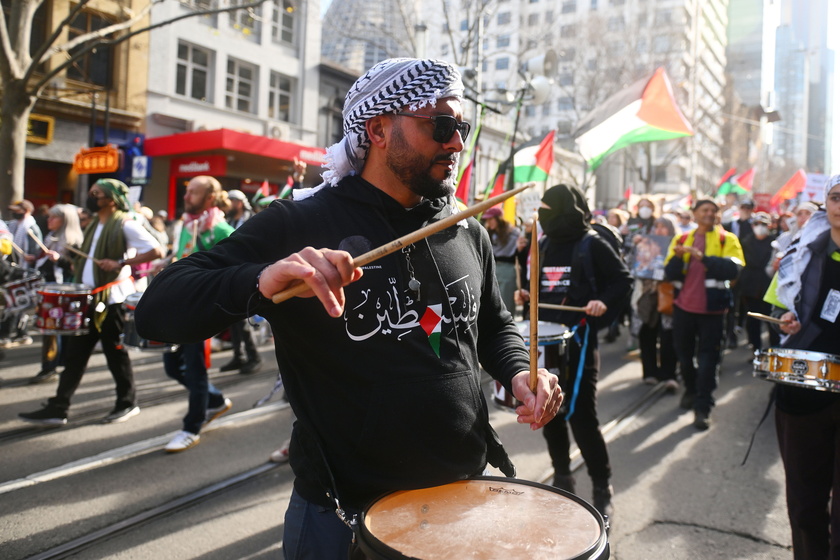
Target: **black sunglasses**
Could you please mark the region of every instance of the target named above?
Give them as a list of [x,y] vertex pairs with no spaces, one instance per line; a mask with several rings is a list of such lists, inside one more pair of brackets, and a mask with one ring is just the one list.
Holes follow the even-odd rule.
[[470,131],[471,127],[470,123],[465,121],[459,122],[453,117],[449,115],[441,115],[431,116],[400,112],[394,114],[397,115],[430,120],[434,122],[434,128],[432,136],[433,140],[440,143],[446,143],[450,141],[456,130],[460,133],[461,140],[465,141]]

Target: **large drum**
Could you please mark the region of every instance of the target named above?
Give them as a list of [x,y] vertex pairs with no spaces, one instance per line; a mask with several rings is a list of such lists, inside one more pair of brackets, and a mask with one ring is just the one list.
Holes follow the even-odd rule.
[[[565,356],[567,343],[572,334],[566,325],[550,322],[538,321],[538,366],[550,369],[560,366],[553,363],[546,364],[546,346],[556,346],[558,356]],[[521,404],[514,396],[508,393],[499,381],[493,381],[493,402],[504,409],[513,410]],[[530,346],[530,320],[526,320],[516,323],[525,341],[526,346]]]
[[121,341],[124,346],[131,349],[139,350],[165,352],[173,351],[178,346],[173,344],[147,340],[141,337],[137,331],[134,316],[135,310],[143,294],[142,292],[136,292],[126,297],[124,301],[125,313],[124,328],[121,337]]
[[58,283],[46,283],[38,290],[39,300],[36,315],[36,326],[43,334],[62,335],[88,335],[90,318],[89,310],[92,299],[91,288],[84,284]]
[[377,500],[363,512],[360,519],[357,543],[365,557],[371,560],[399,560],[408,559],[431,560],[601,560],[609,558],[609,547],[604,519],[594,507],[572,494],[541,484],[508,478],[478,477],[438,487],[391,493]]
[[21,278],[4,282],[1,287],[5,302],[5,309],[4,313],[19,312],[25,312],[36,308],[38,301],[37,291],[43,284],[41,275],[36,272],[28,272]]
[[753,361],[754,371],[754,376],[776,382],[805,388],[809,388],[823,391],[840,392],[840,356],[820,352],[780,348],[770,348],[764,351],[757,352]]

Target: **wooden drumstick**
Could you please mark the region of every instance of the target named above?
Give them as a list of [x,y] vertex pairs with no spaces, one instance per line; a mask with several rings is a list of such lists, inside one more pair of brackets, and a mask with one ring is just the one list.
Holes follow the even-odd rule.
[[749,312],[746,314],[750,317],[763,321],[777,324],[782,325],[789,324],[789,321],[783,320],[756,312]]
[[12,241],[10,241],[11,245],[21,256],[25,255],[25,252],[16,244]]
[[38,245],[45,253],[51,251],[44,244],[32,231],[32,230],[27,229],[27,234],[34,240],[35,240]]
[[531,235],[530,261],[530,344],[529,348],[530,356],[530,388],[532,392],[536,393],[538,375],[537,371],[538,365],[539,348],[538,344],[539,290],[540,271],[539,260],[539,253],[537,233],[538,229],[537,225],[538,215],[534,213],[533,223]]
[[[353,259],[353,264],[355,268],[364,266],[381,258],[451,226],[465,219],[480,213],[525,190],[531,186],[525,186],[491,198],[457,213],[440,220],[361,255]],[[271,299],[275,303],[280,303],[311,289],[304,281],[273,295]]]
[[92,260],[95,264],[99,264],[100,260],[92,257],[89,255],[69,245],[68,244],[65,248],[69,250],[86,259]]
[[556,310],[578,312],[586,312],[586,308],[582,307],[562,305],[554,304],[542,303],[538,305],[541,308]]

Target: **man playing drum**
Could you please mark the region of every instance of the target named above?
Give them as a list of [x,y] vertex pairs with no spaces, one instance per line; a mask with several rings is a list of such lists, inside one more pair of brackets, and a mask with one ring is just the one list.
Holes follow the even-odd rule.
[[[840,447],[837,434],[840,430],[840,394],[787,384],[780,384],[775,387],[776,425],[780,452],[785,468],[787,501],[795,560],[840,559]],[[780,327],[785,336],[781,347],[827,354],[836,361],[840,360],[840,238],[840,175],[834,175],[828,180],[825,190],[825,209],[815,213],[805,225],[780,262],[779,270],[764,299],[777,307],[774,315],[785,321]]]
[[[503,465],[502,451],[491,429],[480,383],[480,365],[522,401],[518,421],[537,430],[555,415],[563,398],[555,377],[540,369],[535,394],[529,389],[528,354],[511,314],[503,306],[495,277],[492,249],[485,229],[472,217],[358,269],[352,258],[454,213],[453,182],[470,125],[462,121],[463,84],[457,69],[443,61],[391,58],[374,66],[351,87],[344,106],[344,138],[329,149],[323,186],[296,192],[296,202],[276,201],[212,249],[176,263],[155,278],[136,311],[138,330],[148,338],[176,342],[196,342],[255,312],[268,320],[274,333],[277,359],[291,406],[296,415],[289,459],[297,480],[285,518],[283,548],[287,558],[346,559],[352,531],[336,517],[335,491],[343,508],[352,514],[383,493],[444,484],[483,473],[486,463]],[[276,305],[267,298],[303,281],[310,290]]]
[[66,425],[70,400],[78,387],[96,343],[101,340],[103,352],[116,385],[117,398],[114,409],[102,420],[108,423],[124,421],[139,413],[137,402],[133,372],[128,354],[120,342],[124,321],[122,303],[127,295],[135,292],[130,267],[164,256],[159,243],[137,222],[129,216],[128,187],[120,181],[113,179],[100,179],[90,188],[86,207],[99,217],[85,229],[82,252],[92,258],[80,257],[74,267],[77,281],[93,288],[92,316],[89,332],[83,335],[66,337],[65,368],[60,375],[56,396],[49,399],[46,406],[34,412],[18,414],[20,418],[28,422],[46,425]]

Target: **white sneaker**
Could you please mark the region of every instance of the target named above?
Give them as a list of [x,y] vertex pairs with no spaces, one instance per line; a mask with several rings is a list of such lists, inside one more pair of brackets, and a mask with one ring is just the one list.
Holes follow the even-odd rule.
[[174,453],[184,451],[193,447],[199,443],[200,437],[198,434],[194,434],[183,430],[177,433],[165,448],[165,451],[169,453]]
[[289,460],[289,453],[290,439],[283,442],[280,448],[272,452],[270,456],[269,460],[274,463],[287,463]]
[[228,411],[232,408],[232,402],[229,398],[225,398],[223,403],[218,407],[212,408],[208,408],[206,412],[206,418],[204,424],[205,426],[222,415]]

